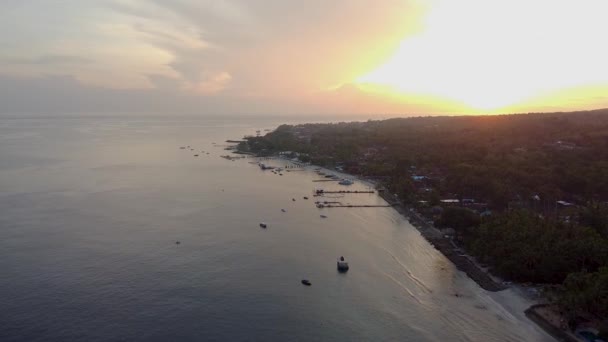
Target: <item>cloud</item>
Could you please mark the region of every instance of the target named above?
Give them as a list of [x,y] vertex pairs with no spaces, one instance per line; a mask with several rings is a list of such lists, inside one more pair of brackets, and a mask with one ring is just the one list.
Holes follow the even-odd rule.
[[154,88],[169,91],[174,91],[180,88],[182,84],[181,80],[177,78],[173,77],[169,77],[164,75],[154,74],[150,74],[152,75],[147,75],[148,80],[153,84]]
[[201,96],[201,94],[210,95],[219,91],[229,82],[230,76],[226,74],[209,75],[209,79],[184,93],[173,90],[178,84],[176,80],[160,75],[147,75],[157,87],[149,89],[114,89],[87,85],[68,75],[64,75],[24,78],[20,77],[0,76],[0,115],[17,115],[28,113],[43,115],[72,114],[125,113],[135,114],[142,113],[220,115],[224,113],[241,113],[260,114],[267,110],[274,110],[269,104],[248,102],[245,98],[242,102],[219,94],[215,96]]
[[232,77],[229,73],[225,72],[220,72],[202,78],[204,79],[194,86],[193,90],[200,93],[206,95],[215,94],[224,90],[229,84],[232,79]]
[[26,58],[28,57],[14,58],[8,58],[3,61],[10,64],[35,65],[66,65],[89,64],[94,62],[93,60],[85,57],[72,55],[62,55],[51,54],[47,55],[43,55],[38,57]]
[[[535,82],[521,82],[520,77],[542,79],[555,85],[566,76],[588,75],[591,80],[604,81],[605,72],[594,70],[607,56],[601,44],[581,44],[582,40],[593,43],[606,24],[600,18],[602,11],[596,10],[596,17],[576,25],[568,25],[570,12],[549,1],[538,1],[548,6],[530,5],[521,0],[494,6],[480,0],[464,0],[455,5],[449,0],[402,0],[374,2],[370,0],[263,0],[150,0],[24,1],[0,1],[0,57],[0,109],[31,110],[150,110],[193,111],[240,112],[302,113],[306,111],[339,113],[435,111],[452,106],[462,98],[489,99],[498,93],[486,85],[496,79],[516,90],[537,89]],[[426,96],[395,96],[384,88],[384,93],[369,91],[364,84],[352,85],[354,81],[375,70],[382,76],[376,83],[392,83],[408,90],[435,92],[456,99],[451,103]],[[539,66],[526,73],[510,72],[499,60],[507,60],[510,65],[526,65],[533,61]],[[550,15],[519,15],[519,8],[551,8]],[[539,32],[555,38],[547,41],[527,33],[543,27]],[[343,89],[326,92],[318,92],[339,84],[346,84]],[[515,33],[524,38],[513,41],[508,39]],[[461,80],[469,80],[472,86],[464,87]],[[472,11],[482,8],[484,16]],[[587,36],[571,32],[589,32]],[[479,39],[489,35],[494,39]]]
[[172,71],[164,75],[162,81],[157,72],[152,78],[148,77],[153,86],[159,86],[165,89],[171,86],[176,90],[195,92],[206,95],[219,93],[226,87],[232,78],[231,74],[223,61],[223,50],[219,42],[212,42],[208,39],[209,33],[223,28],[210,26],[206,19],[217,17],[239,19],[241,16],[237,7],[207,1],[200,2],[176,1],[171,3],[155,1],[144,3],[124,0],[115,2],[110,7],[121,16],[126,16],[127,25],[122,27],[122,31],[128,31],[140,40],[167,54],[170,58],[165,65]]

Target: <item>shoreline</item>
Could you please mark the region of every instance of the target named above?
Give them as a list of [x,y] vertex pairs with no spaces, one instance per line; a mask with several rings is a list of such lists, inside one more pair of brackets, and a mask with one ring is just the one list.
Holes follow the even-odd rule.
[[[487,271],[483,269],[469,258],[468,255],[456,250],[450,239],[444,237],[440,231],[426,222],[424,218],[396,198],[387,191],[375,191],[388,204],[413,226],[431,245],[455,265],[458,270],[463,272],[480,287],[486,291],[495,293],[512,288],[496,280]],[[557,341],[572,342],[579,342],[569,334],[545,319],[542,315],[537,312],[538,308],[544,307],[547,305],[534,300],[532,305],[522,312],[525,317],[546,333]],[[350,178],[366,183],[372,187],[377,185],[376,181],[359,176],[332,169],[322,166],[312,164],[308,164],[303,167],[322,168],[335,173],[339,173]],[[273,156],[270,158],[276,158],[283,161],[292,162],[291,160],[283,158],[279,156]],[[520,293],[519,295],[526,299],[526,296]],[[260,156],[254,156],[260,159]]]
[[[501,283],[496,281],[488,272],[482,269],[465,255],[462,255],[456,252],[450,240],[444,237],[439,230],[428,224],[419,214],[412,210],[386,191],[377,191],[378,195],[403,217],[437,250],[455,265],[457,269],[463,272],[480,287],[487,291],[494,293],[516,287],[506,286]],[[531,305],[523,311],[524,316],[557,341],[564,342],[580,342],[580,340],[550,321],[540,311],[552,305],[533,300]],[[375,181],[350,175],[360,181],[376,185]],[[527,300],[532,300],[522,293],[515,294]]]
[[546,311],[551,311],[551,304],[535,304],[530,307],[524,311],[526,317],[535,323],[540,327],[547,333],[553,337],[558,341],[565,342],[580,342],[580,340],[570,333],[560,328],[556,323],[551,321],[550,317],[546,317],[552,315]]
[[410,210],[411,209],[403,204],[385,191],[377,194],[382,198],[413,225],[420,233],[434,248],[440,252],[455,265],[457,269],[467,274],[467,276],[479,285],[482,289],[492,292],[497,292],[507,289],[508,287],[494,280],[491,276],[468,258],[456,252],[450,240],[444,237],[436,228],[432,227],[418,214]]
[[[386,191],[376,191],[377,194],[413,226],[417,229],[424,238],[437,250],[441,253],[455,265],[457,269],[463,272],[483,289],[492,292],[498,292],[506,289],[509,287],[495,280],[484,270],[460,252],[455,251],[451,241],[443,236],[440,231],[426,223],[424,219],[418,214],[409,210],[411,209]],[[361,182],[367,183],[372,187],[378,185],[376,181],[322,166],[311,164],[305,165],[313,168],[322,168],[335,173],[339,173],[349,178],[356,179]],[[292,162],[294,161],[278,156],[271,157],[287,162]],[[267,158],[269,157],[254,156],[258,158]]]

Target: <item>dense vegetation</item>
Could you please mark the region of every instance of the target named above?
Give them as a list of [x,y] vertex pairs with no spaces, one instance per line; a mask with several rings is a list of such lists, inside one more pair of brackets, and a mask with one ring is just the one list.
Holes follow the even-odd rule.
[[573,223],[567,223],[543,218],[526,211],[513,211],[490,218],[480,225],[469,230],[466,240],[471,252],[479,256],[481,260],[492,265],[497,273],[510,279],[521,281],[528,281],[538,283],[561,283],[570,273],[586,270],[594,271],[605,264],[608,257],[608,241],[602,239],[595,230]]
[[415,207],[441,228],[454,228],[458,241],[502,277],[525,282],[562,284],[560,304],[572,312],[583,311],[603,317],[607,316],[608,213],[608,109],[588,112],[491,116],[444,117],[424,117],[362,122],[329,124],[284,125],[263,137],[248,138],[238,149],[261,154],[271,154],[281,151],[294,151],[302,160],[321,165],[341,168],[349,172],[376,179],[405,203]]
[[[559,297],[559,303],[563,310],[568,313],[571,318],[575,318],[579,314],[591,313],[598,317],[608,317],[608,267],[604,267],[595,272],[591,273],[584,271],[570,274],[565,281]],[[604,326],[605,335],[608,331],[607,327]]]
[[452,194],[465,198],[485,199],[491,207],[502,209],[514,201],[528,200],[535,194],[542,200],[536,205],[549,207],[556,199],[582,203],[591,199],[601,200],[608,198],[608,132],[608,110],[592,112],[460,117],[426,117],[349,123],[327,124],[285,125],[264,137],[250,139],[248,148],[257,153],[269,153],[288,150],[306,153],[315,165],[344,165],[346,170],[373,177],[391,177],[390,185],[413,182],[410,177],[413,170],[417,174],[428,176],[434,191],[444,194]]

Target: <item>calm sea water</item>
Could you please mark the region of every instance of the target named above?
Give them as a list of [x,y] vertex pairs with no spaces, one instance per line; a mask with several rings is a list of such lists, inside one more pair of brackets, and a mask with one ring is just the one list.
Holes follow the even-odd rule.
[[[311,182],[318,177],[311,170],[278,174],[262,171],[248,159],[231,161],[222,158],[224,141],[280,125],[281,119],[136,118],[115,116],[78,118],[0,118],[0,341],[552,341],[521,313],[527,303],[513,292],[489,293],[481,289],[428,244],[410,224],[390,208],[316,209],[311,192],[320,184],[327,189],[340,188],[337,184]],[[349,203],[384,203],[375,195],[350,195],[336,200]],[[346,256],[352,268],[347,274],[337,274],[335,260],[340,255]],[[311,279],[312,287],[300,285],[303,278]],[[366,189],[367,185],[358,182],[351,188]],[[189,144],[196,152],[178,149]],[[257,225],[263,221],[269,224],[265,231]]]

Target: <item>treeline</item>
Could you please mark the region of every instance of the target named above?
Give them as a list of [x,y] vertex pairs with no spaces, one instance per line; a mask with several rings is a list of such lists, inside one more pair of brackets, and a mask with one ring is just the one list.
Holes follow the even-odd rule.
[[572,222],[564,222],[540,217],[536,214],[526,211],[511,211],[485,219],[479,225],[469,227],[465,233],[465,241],[468,248],[480,261],[491,264],[495,273],[509,279],[525,282],[557,284],[563,282],[569,274],[583,270],[593,272],[604,266],[608,266],[608,241],[601,236],[595,229]]
[[[285,125],[264,137],[251,138],[240,148],[267,154],[282,150],[290,150],[307,154],[314,163],[328,166],[345,164],[346,170],[368,176],[391,178],[387,185],[398,191],[400,185],[412,187],[411,172],[427,176],[433,193],[487,201],[490,207],[501,210],[516,201],[523,202],[538,194],[540,200],[538,206],[550,207],[556,200],[583,203],[591,199],[604,200],[608,198],[608,135],[608,110],[571,113],[506,115],[500,116],[434,117],[409,118],[362,122],[329,124]],[[420,198],[407,191],[404,200],[412,201]]]

